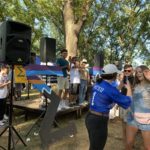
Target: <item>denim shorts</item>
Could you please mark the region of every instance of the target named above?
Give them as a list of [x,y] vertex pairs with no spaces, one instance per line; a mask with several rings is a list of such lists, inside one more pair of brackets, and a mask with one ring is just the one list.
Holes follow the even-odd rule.
[[138,122],[134,119],[132,114],[130,113],[128,113],[127,118],[127,123],[129,126],[133,126],[141,130],[142,131],[150,131],[150,124],[142,124]]

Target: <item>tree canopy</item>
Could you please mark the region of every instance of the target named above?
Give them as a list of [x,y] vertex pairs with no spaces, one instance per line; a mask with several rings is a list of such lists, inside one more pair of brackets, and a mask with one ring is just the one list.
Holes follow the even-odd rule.
[[145,63],[150,64],[150,45],[150,4],[148,0],[127,0],[123,1],[119,0],[54,0],[8,0],[7,1],[0,0],[0,21],[11,19],[17,21],[22,22],[31,26],[32,28],[32,51],[39,53],[39,41],[42,36],[49,36],[57,39],[57,51],[64,47],[68,49],[71,56],[77,55],[81,58],[86,58],[92,65],[93,61],[94,55],[100,51],[103,51],[105,54],[105,63],[116,61],[114,60],[124,61],[128,61],[132,62],[134,59],[139,57],[143,59]]

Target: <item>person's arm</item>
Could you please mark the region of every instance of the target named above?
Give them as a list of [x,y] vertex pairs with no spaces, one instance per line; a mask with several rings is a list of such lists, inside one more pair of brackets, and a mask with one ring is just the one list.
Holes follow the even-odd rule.
[[74,63],[72,63],[71,62],[70,69],[75,68],[76,68]]
[[2,83],[0,84],[0,88],[3,88],[11,83],[11,81],[7,81],[6,83]]
[[68,71],[69,67],[70,66],[66,65],[64,66],[60,66],[62,69],[67,68]]
[[59,57],[56,61],[56,65],[59,66],[60,66],[60,61]]
[[126,76],[123,76],[123,78],[120,83],[118,87],[118,90],[120,90],[124,87],[126,86],[124,85],[128,83],[126,83],[128,79]]
[[70,67],[69,66],[69,62],[67,65],[63,66],[61,66],[60,59],[57,59],[56,63],[57,65],[58,66],[62,69],[67,68],[67,71]]
[[113,101],[113,102],[117,103],[117,104],[125,109],[126,109],[130,106],[131,102],[131,96],[133,95],[129,96],[131,94],[129,91],[128,96],[126,96],[120,93],[118,89],[117,91],[116,87],[115,89],[111,90],[110,96]]
[[69,72],[70,70],[70,66],[68,61],[68,64],[66,66],[67,71]]
[[131,85],[129,81],[130,80],[127,80],[127,84],[125,86],[127,89],[127,94],[125,95],[132,97],[132,90]]
[[119,91],[124,87],[124,85],[123,80],[122,80],[117,88]]

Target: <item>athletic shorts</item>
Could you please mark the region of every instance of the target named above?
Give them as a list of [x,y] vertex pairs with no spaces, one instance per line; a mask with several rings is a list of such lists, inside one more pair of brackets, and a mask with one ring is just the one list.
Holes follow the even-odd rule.
[[68,89],[69,89],[69,81],[67,77],[57,77],[57,85],[59,90]]

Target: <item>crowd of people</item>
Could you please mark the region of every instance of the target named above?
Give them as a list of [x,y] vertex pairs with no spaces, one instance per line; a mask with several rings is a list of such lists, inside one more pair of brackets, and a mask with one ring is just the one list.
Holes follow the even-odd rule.
[[[88,60],[84,59],[80,61],[75,57],[71,58],[69,61],[67,60],[68,52],[65,48],[61,52],[61,56],[56,60],[56,64],[58,67],[59,65],[62,70],[63,74],[63,76],[61,76],[57,77],[57,87],[58,91],[57,92],[61,99],[60,103],[59,104],[58,111],[71,108],[72,107],[76,105],[87,105],[87,101],[85,101],[88,83],[89,77],[89,75],[87,67],[87,61]],[[11,70],[9,66],[4,64],[2,64],[0,70],[0,126],[3,126],[8,120],[8,110],[6,106],[6,103],[11,93],[11,84],[10,86],[11,80]],[[21,83],[15,83],[15,81],[14,80],[13,89],[13,100],[21,100],[21,93],[23,89],[23,85],[25,90],[29,87],[28,86]],[[46,98],[44,97],[42,93],[40,93],[41,100],[40,105],[40,107],[45,107],[46,103],[45,102]]]
[[[57,59],[56,64],[61,67],[63,74],[64,75],[57,78],[57,82],[58,94],[61,99],[58,109],[58,110],[70,108],[70,106],[77,105],[83,105],[87,103],[87,101],[85,101],[88,84],[88,83],[90,80],[89,72],[87,66],[87,60],[85,59],[79,61],[77,57],[72,57],[69,61],[67,60],[68,52],[66,49],[62,49],[64,50],[61,50],[61,57]],[[68,78],[68,73],[70,76],[70,78]]]
[[[87,129],[89,137],[90,145],[90,150],[102,150],[105,146],[107,138],[108,130],[108,120],[114,118],[119,110],[119,117],[121,118],[122,122],[123,143],[126,150],[132,150],[136,133],[140,130],[142,134],[145,149],[148,150],[150,149],[150,143],[149,145],[150,137],[150,71],[148,67],[144,65],[139,66],[134,69],[131,64],[125,64],[123,70],[120,72],[115,64],[107,64],[103,69],[101,74],[96,78],[96,82],[93,84],[91,93],[90,102],[90,106],[89,111],[86,117],[85,122]],[[82,104],[85,99],[85,95],[90,77],[89,78],[89,73],[86,67],[87,62],[84,58],[81,62],[75,57],[73,57],[70,62],[66,60],[68,51],[65,49],[61,51],[61,58],[57,59],[57,64],[62,68],[64,75],[63,77],[58,77],[60,78],[58,81],[59,95],[62,99],[62,103],[60,103],[59,108],[60,109],[67,104],[67,93],[71,92],[70,93],[69,102],[77,102],[77,99],[79,104]],[[70,85],[66,73],[70,71]],[[62,90],[66,89],[63,97],[62,95]]]
[[[58,107],[58,111],[63,109],[67,109],[75,105],[83,105],[89,103],[89,111],[85,119],[85,122],[89,137],[90,145],[90,150],[103,150],[105,146],[107,140],[108,130],[108,120],[114,118],[119,109],[119,115],[121,119],[122,123],[123,142],[126,150],[132,150],[134,143],[135,137],[138,131],[141,131],[144,143],[145,150],[150,150],[150,85],[150,69],[144,65],[138,66],[134,69],[131,64],[126,64],[121,72],[115,64],[108,64],[104,66],[99,76],[95,77],[96,81],[93,84],[90,93],[90,100],[88,101],[86,96],[87,90],[89,83],[91,86],[91,79],[88,68],[88,63],[86,59],[79,60],[77,57],[73,57],[67,61],[68,51],[64,49],[60,51],[61,55],[56,61],[56,65],[62,68],[63,76],[57,77],[57,83],[58,95],[61,100]],[[5,110],[6,101],[9,91],[10,82],[8,72],[8,67],[2,64],[0,72],[0,126],[4,126],[5,120],[9,118],[6,117]]]
[[[142,131],[141,132],[143,138],[145,150],[150,150],[150,142],[149,144],[150,138],[150,71],[148,67],[144,65],[139,66],[133,69],[132,65],[125,65],[123,72],[120,72],[114,64],[109,64],[103,67],[103,71],[101,75],[97,80],[93,87],[92,92],[92,96],[90,102],[90,110],[86,117],[85,122],[87,129],[89,137],[90,145],[90,150],[103,150],[105,146],[107,138],[108,130],[108,122],[110,109],[112,109],[116,104],[122,107],[120,110],[120,115],[122,119],[123,138],[124,146],[126,150],[132,150],[134,146],[135,137],[138,131]],[[114,84],[114,82],[117,82],[117,74],[122,74],[122,78],[119,84]]]

